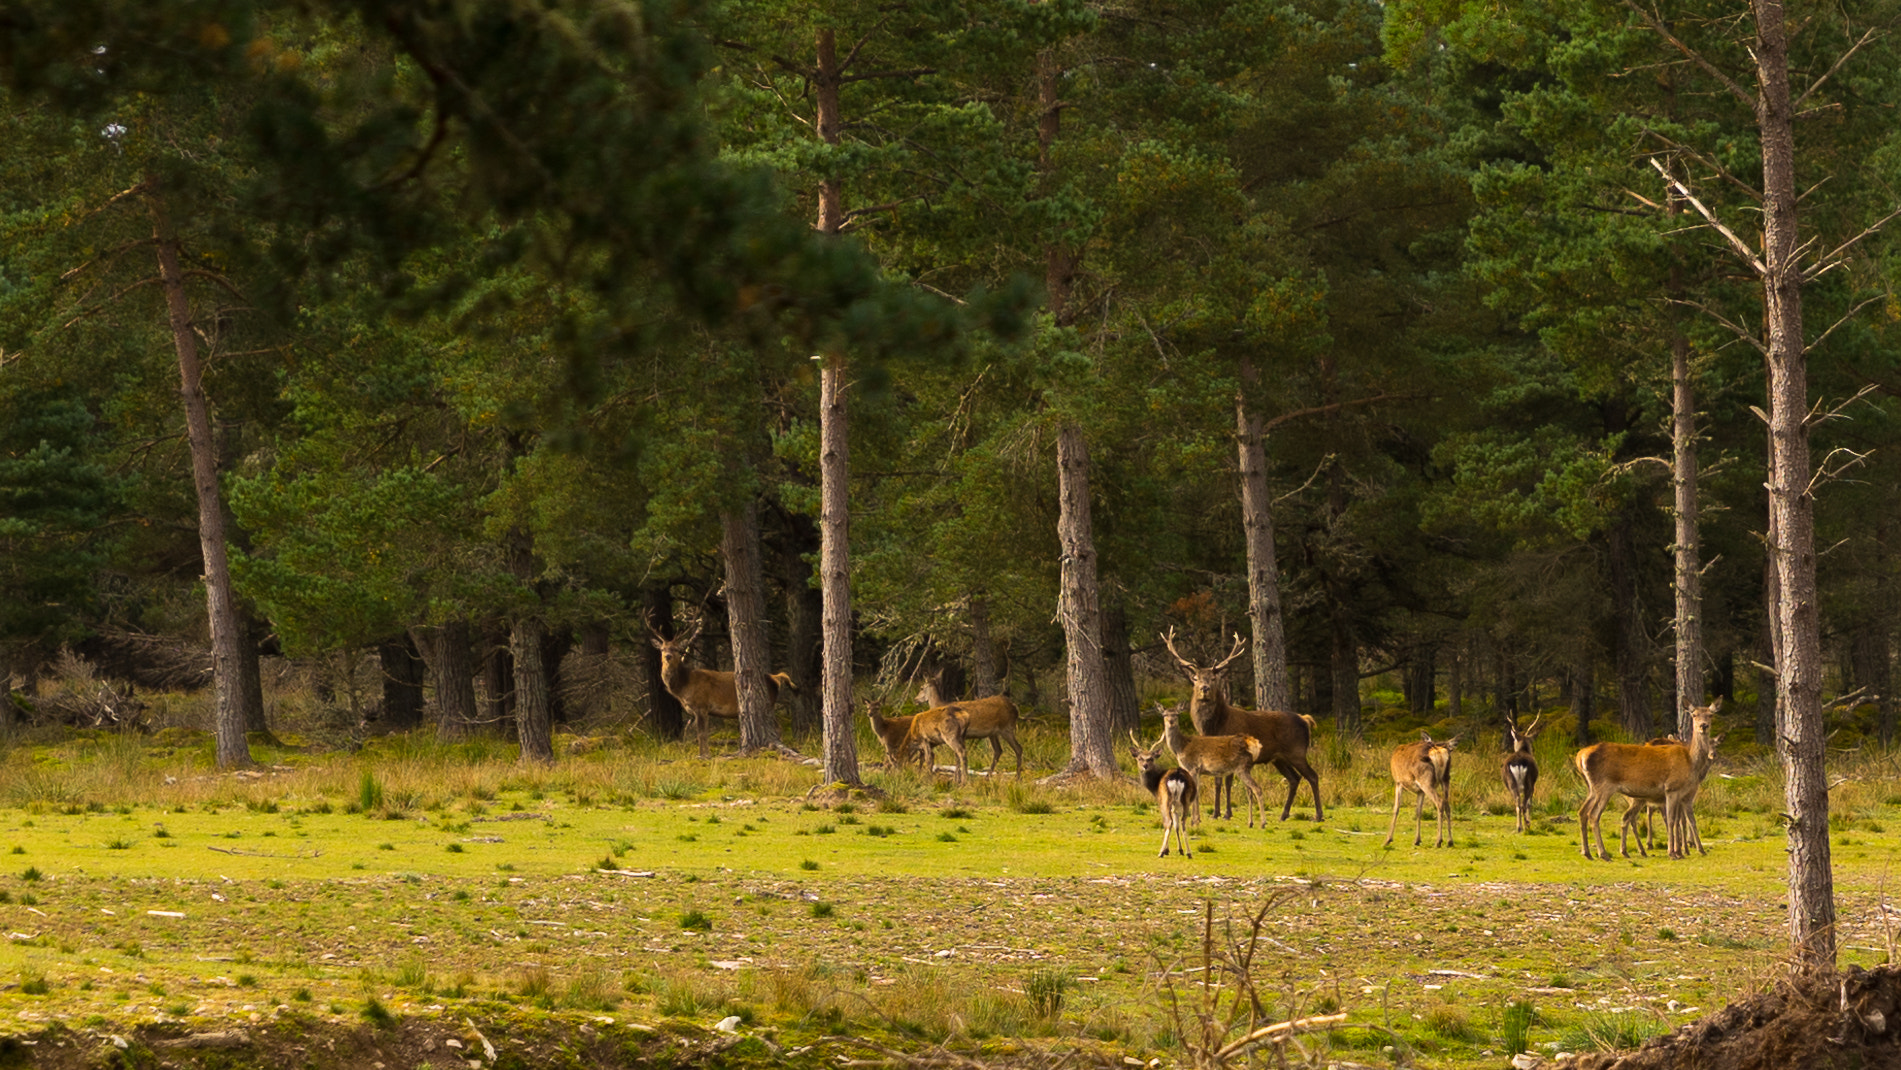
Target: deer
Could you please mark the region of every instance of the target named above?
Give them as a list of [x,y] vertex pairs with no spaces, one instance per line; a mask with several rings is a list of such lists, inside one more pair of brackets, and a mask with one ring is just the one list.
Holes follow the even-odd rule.
[[918,754],[927,772],[935,768],[935,751],[938,746],[949,746],[956,757],[957,782],[961,785],[967,781],[968,767],[966,744],[971,718],[968,712],[959,704],[925,710],[911,717],[910,724],[901,746],[904,751],[913,751]]
[[1506,717],[1508,751],[1504,758],[1502,771],[1504,783],[1513,800],[1516,812],[1516,832],[1527,833],[1531,828],[1530,809],[1534,790],[1539,774],[1539,767],[1531,751],[1532,744],[1539,732],[1542,715],[1534,719],[1533,723],[1522,731],[1518,728],[1515,717]]
[[1169,840],[1172,832],[1184,858],[1193,858],[1186,841],[1186,827],[1190,813],[1198,813],[1198,787],[1194,777],[1179,768],[1163,770],[1156,764],[1165,739],[1145,748],[1130,730],[1131,753],[1136,763],[1144,787],[1155,799],[1162,817],[1163,835],[1159,858],[1169,855]]
[[[1628,857],[1627,843],[1631,834],[1638,831],[1639,822],[1643,825],[1638,840],[1641,854],[1647,858],[1654,835],[1653,816],[1665,809],[1664,798],[1641,798],[1627,795],[1629,802],[1622,819],[1620,831],[1620,850],[1624,857]],[[1703,856],[1708,854],[1703,846],[1692,806],[1685,815],[1688,821],[1688,839],[1684,846],[1686,857],[1688,848],[1694,846]],[[1646,746],[1682,745],[1679,738],[1672,734],[1647,741]],[[1712,734],[1708,741],[1708,751],[1712,760],[1724,736]],[[1666,838],[1669,826],[1666,822]]]
[[[1654,799],[1663,802],[1669,857],[1686,857],[1689,843],[1695,837],[1693,807],[1696,793],[1710,766],[1714,749],[1709,729],[1723,702],[1720,697],[1709,705],[1691,710],[1692,736],[1688,745],[1600,743],[1583,748],[1574,757],[1574,764],[1587,786],[1587,795],[1578,813],[1584,857],[1611,859],[1602,837],[1600,817],[1612,794],[1620,793],[1647,801]],[[1595,829],[1597,855],[1592,854],[1592,834]]]
[[[1236,634],[1232,651],[1213,666],[1202,666],[1183,657],[1174,646],[1172,629],[1160,638],[1192,683],[1190,715],[1197,731],[1204,736],[1243,735],[1254,737],[1262,746],[1261,762],[1272,764],[1288,781],[1288,790],[1281,820],[1287,820],[1303,779],[1312,786],[1316,822],[1324,821],[1318,775],[1306,759],[1315,729],[1311,716],[1272,710],[1256,711],[1234,706],[1226,699],[1226,669],[1244,650],[1244,641]],[[1227,817],[1232,818],[1232,785],[1227,790]],[[1220,785],[1218,781],[1216,804],[1220,804]]]
[[[1249,792],[1249,828],[1254,827],[1257,806],[1261,815],[1261,826],[1265,827],[1266,809],[1258,787],[1251,774],[1252,766],[1261,760],[1264,748],[1258,739],[1247,735],[1187,737],[1179,728],[1180,708],[1167,708],[1157,705],[1164,724],[1163,742],[1181,768],[1198,781],[1205,776],[1238,777]],[[1194,818],[1199,825],[1200,812],[1197,806]]]
[[[703,759],[709,757],[708,739],[709,717],[737,720],[740,712],[738,694],[733,672],[690,667],[685,664],[685,656],[704,624],[698,621],[686,635],[668,639],[650,627],[653,645],[661,652],[661,683],[694,718],[699,755]],[[796,692],[796,685],[787,673],[768,674],[766,681],[769,705],[776,704],[780,688]]]
[[876,699],[869,702],[867,710],[872,727],[884,749],[887,768],[893,768],[910,756],[905,749],[905,742],[914,721],[914,716],[883,717],[881,711],[881,706]]
[[[994,774],[1003,754],[1003,744],[1007,743],[1014,752],[1016,760],[1016,776],[1020,780],[1023,773],[1023,750],[1016,735],[1019,712],[1017,706],[1005,696],[996,695],[955,702],[968,714],[969,723],[966,739],[988,739],[993,751],[993,762],[986,775]],[[940,709],[952,704],[952,700],[942,693],[939,681],[934,677],[926,677],[916,696],[916,700],[925,704],[928,709]]]
[[1427,733],[1420,742],[1402,745],[1391,756],[1390,769],[1395,785],[1395,798],[1386,846],[1392,844],[1403,799],[1407,791],[1417,795],[1414,847],[1422,844],[1423,808],[1428,800],[1435,806],[1438,834],[1435,846],[1453,846],[1450,796],[1451,754],[1459,741],[1457,736],[1445,741],[1434,741]]

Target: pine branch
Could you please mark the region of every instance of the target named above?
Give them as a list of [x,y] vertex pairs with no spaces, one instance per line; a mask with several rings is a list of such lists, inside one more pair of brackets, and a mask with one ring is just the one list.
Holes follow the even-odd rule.
[[1625,5],[1642,19],[1647,26],[1694,63],[1721,83],[1754,113],[1757,103],[1755,97],[1696,50],[1691,48],[1668,30],[1659,16],[1640,6],[1633,0],[1625,0]]
[[1793,101],[1792,110],[1799,112],[1804,102],[1827,82],[1851,58],[1864,46],[1878,36],[1877,30],[1872,27],[1865,31],[1861,38],[1838,58],[1828,71],[1819,78],[1798,97]]
[[1658,158],[1653,156],[1649,162],[1669,185],[1704,217],[1710,226],[1726,238],[1737,253],[1759,276],[1767,277],[1767,267],[1747,244],[1725,225],[1684,185],[1675,178]]

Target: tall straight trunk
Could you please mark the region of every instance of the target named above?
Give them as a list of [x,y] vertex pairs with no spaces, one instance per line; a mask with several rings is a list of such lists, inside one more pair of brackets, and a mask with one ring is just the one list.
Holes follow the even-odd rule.
[[981,593],[970,598],[969,608],[975,696],[983,697],[1002,693],[1001,679],[999,675],[990,625],[988,601]]
[[1884,747],[1893,746],[1895,733],[1895,702],[1892,694],[1893,588],[1889,556],[1889,522],[1884,515],[1875,522],[1874,614],[1866,657],[1866,683],[1874,690],[1876,697],[1878,738]]
[[1255,684],[1255,706],[1261,709],[1292,710],[1292,696],[1289,684],[1271,502],[1267,486],[1265,452],[1261,418],[1247,410],[1246,389],[1258,376],[1250,358],[1242,358],[1240,370],[1241,384],[1235,394],[1236,433],[1248,583],[1248,606],[1253,638],[1251,650]]
[[781,741],[768,683],[770,649],[765,622],[765,601],[756,504],[750,497],[744,504],[721,513],[722,553],[725,565],[729,630],[733,646],[735,683],[740,709],[740,741],[742,750],[751,751],[780,745]]
[[419,727],[423,719],[423,685],[425,666],[411,637],[404,635],[387,638],[378,644],[378,650],[382,688],[382,723],[393,730],[406,731]]
[[1464,681],[1464,665],[1467,654],[1467,642],[1464,636],[1460,635],[1451,648],[1451,654],[1447,667],[1448,716],[1457,724],[1463,717]]
[[1057,443],[1059,479],[1059,532],[1061,575],[1058,615],[1064,631],[1072,754],[1066,772],[1089,772],[1104,779],[1117,777],[1108,706],[1108,687],[1102,649],[1096,553],[1093,539],[1088,448],[1079,425],[1069,421],[1060,428]]
[[508,646],[513,675],[512,686],[522,761],[552,763],[554,759],[552,744],[552,690],[549,683],[550,667],[544,662],[546,630],[535,581],[537,569],[530,535],[524,528],[512,527],[507,534],[505,544],[508,568],[518,583],[537,594],[533,604],[517,611],[508,624]]
[[1101,636],[1108,691],[1108,731],[1112,739],[1121,739],[1125,733],[1139,729],[1140,705],[1134,674],[1133,656],[1126,610],[1121,600],[1114,600],[1102,612]]
[[179,256],[179,243],[166,214],[163,194],[155,177],[147,176],[147,201],[153,224],[158,265],[180,376],[180,393],[186,420],[196,502],[212,652],[215,701],[214,727],[217,766],[224,769],[251,766],[242,664],[247,631],[241,620],[228,562],[224,507],[220,495],[217,448],[202,380],[202,368]]
[[1593,660],[1587,651],[1581,658],[1578,664],[1570,670],[1572,685],[1571,708],[1576,721],[1574,743],[1580,747],[1589,745],[1593,741],[1590,725],[1595,713],[1595,668]]
[[[650,714],[655,734],[662,739],[676,741],[683,739],[685,731],[685,713],[679,701],[666,689],[662,680],[660,652],[651,642],[643,641],[637,644],[643,681],[647,691]],[[642,592],[643,617],[648,627],[666,639],[675,638],[671,591],[666,584],[645,587]]]
[[447,741],[467,739],[475,735],[479,724],[474,683],[474,664],[471,654],[471,629],[466,621],[452,621],[438,627],[412,630],[414,636],[425,657],[436,694],[438,717],[438,738]]
[[1358,646],[1350,624],[1343,611],[1336,609],[1332,614],[1330,661],[1333,684],[1333,719],[1343,739],[1359,739],[1362,728]]
[[806,515],[785,513],[784,548],[777,556],[779,579],[785,594],[787,662],[785,668],[796,686],[794,694],[780,696],[791,712],[791,730],[795,736],[808,737],[820,732],[819,703],[823,694],[822,628],[823,612],[822,593],[811,584],[812,568],[807,558],[822,549],[818,529]]
[[[1699,463],[1696,442],[1694,385],[1691,379],[1689,338],[1673,325],[1672,340],[1673,413],[1672,424],[1675,539],[1674,548],[1676,727],[1680,739],[1692,738],[1691,710],[1704,702],[1701,573],[1698,526],[1699,516],[1697,489]],[[1672,267],[1672,290],[1680,290],[1679,269]]]
[[[1769,669],[1759,672],[1758,697],[1755,721],[1755,740],[1759,745],[1774,748],[1780,754],[1777,743],[1780,703],[1773,666],[1780,664],[1782,659],[1781,628],[1775,610],[1780,597],[1776,556],[1772,550],[1765,554],[1763,576],[1763,605],[1768,608],[1765,616],[1763,642],[1767,649]],[[1775,543],[1775,519],[1772,514],[1768,519],[1766,545],[1773,547]]]
[[1619,711],[1621,727],[1632,740],[1641,741],[1651,737],[1653,728],[1648,689],[1647,638],[1643,632],[1638,597],[1634,539],[1629,511],[1619,513],[1608,534],[1608,567],[1615,625],[1615,654],[1619,692]]
[[258,733],[266,742],[277,743],[276,739],[269,726],[263,694],[260,647],[269,632],[268,624],[257,616],[246,602],[241,601],[237,604],[241,631],[237,664],[240,694],[247,734]]
[[512,724],[515,710],[514,670],[511,646],[511,630],[507,621],[498,618],[485,622],[482,633],[481,676],[483,687],[483,719],[505,735],[513,732]]
[[[826,354],[820,370],[821,570],[824,648],[822,718],[824,733],[824,776],[827,783],[860,784],[855,731],[851,710],[853,674],[848,524],[849,439],[845,388],[845,362],[842,354]],[[813,88],[816,104],[815,124],[818,137],[829,145],[839,144],[842,121],[839,92],[842,81],[834,31],[828,28],[817,32]],[[819,182],[817,231],[835,236],[845,221],[842,182],[829,176]]]
[[1762,262],[1769,367],[1770,509],[1776,528],[1771,550],[1777,561],[1780,590],[1775,608],[1783,646],[1776,668],[1781,722],[1778,751],[1784,761],[1788,825],[1788,904],[1790,933],[1798,958],[1811,965],[1832,966],[1836,957],[1835,910],[1829,837],[1827,784],[1824,763],[1825,730],[1821,705],[1822,674],[1807,416],[1809,408],[1803,319],[1793,110],[1789,82],[1788,34],[1782,0],[1754,0],[1758,86],[1757,115],[1763,166],[1763,215]]

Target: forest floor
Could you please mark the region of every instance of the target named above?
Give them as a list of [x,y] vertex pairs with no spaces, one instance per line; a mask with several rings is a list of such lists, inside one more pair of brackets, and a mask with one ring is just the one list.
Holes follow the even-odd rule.
[[[573,739],[556,768],[526,768],[493,751],[386,744],[353,756],[270,753],[262,771],[215,775],[198,767],[193,741],[81,737],[56,746],[15,746],[0,773],[0,1059],[48,1066],[513,1067],[660,1065],[834,1065],[849,1060],[1013,1065],[1195,1063],[1259,1024],[1345,1015],[1258,1057],[1316,1064],[1502,1068],[1519,1049],[1541,1057],[1628,1049],[1697,1024],[1735,1000],[1780,999],[1776,1011],[1733,1012],[1725,1032],[1825,1004],[1786,987],[1782,845],[1760,794],[1733,787],[1702,819],[1709,856],[1585,862],[1577,847],[1572,784],[1560,781],[1540,804],[1534,834],[1521,836],[1475,782],[1449,850],[1383,842],[1390,809],[1369,761],[1327,774],[1327,821],[1315,823],[1309,796],[1288,822],[1202,821],[1193,859],[1158,858],[1159,821],[1132,784],[1061,790],[1000,776],[968,784],[866,770],[875,791],[831,806],[804,801],[814,772],[778,758],[686,759],[684,751]],[[1886,870],[1901,837],[1901,801],[1868,779],[1844,793],[1835,852],[1844,967],[1889,959],[1901,916],[1887,906]]]

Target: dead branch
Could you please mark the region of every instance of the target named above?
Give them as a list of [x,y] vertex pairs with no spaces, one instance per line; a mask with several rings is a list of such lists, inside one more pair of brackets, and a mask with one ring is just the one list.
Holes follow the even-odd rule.
[[1682,183],[1675,178],[1658,158],[1653,156],[1649,159],[1654,169],[1665,179],[1666,183],[1691,205],[1705,218],[1711,227],[1726,238],[1737,253],[1759,276],[1767,276],[1767,269],[1763,262],[1746,243],[1725,225]]
[[1336,460],[1337,454],[1329,453],[1319,460],[1314,470],[1306,480],[1298,487],[1272,500],[1271,505],[1277,506],[1282,502],[1303,492],[1313,484],[1321,472]]
[[1859,40],[1842,54],[1829,69],[1797,97],[1792,104],[1792,109],[1799,112],[1805,102],[1854,56],[1860,49],[1878,36],[1877,29],[1870,27]]

